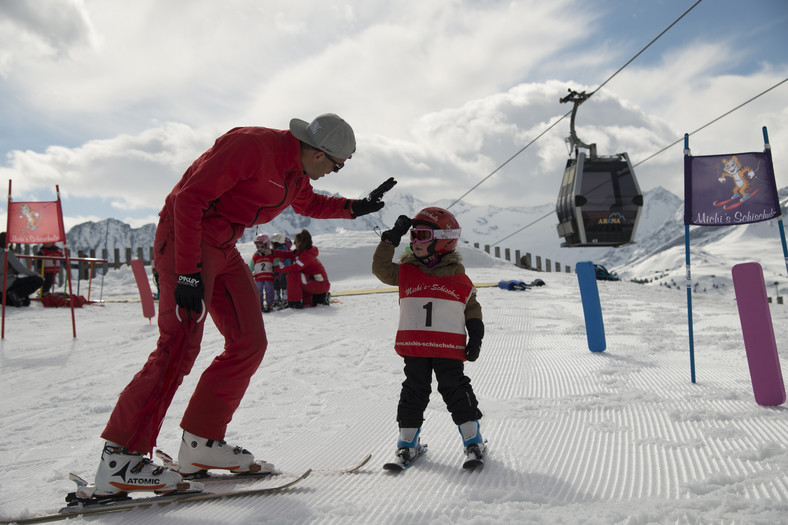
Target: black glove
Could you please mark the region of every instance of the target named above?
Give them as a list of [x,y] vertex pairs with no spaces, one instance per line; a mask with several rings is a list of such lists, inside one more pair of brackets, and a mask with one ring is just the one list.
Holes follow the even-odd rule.
[[391,177],[383,182],[379,187],[374,190],[369,194],[368,199],[372,201],[380,201],[385,193],[394,187],[398,182],[392,177]]
[[481,348],[482,340],[484,336],[484,325],[482,320],[477,318],[472,318],[465,321],[468,334],[468,340],[465,351],[467,361],[474,362],[479,356]]
[[368,196],[367,198],[353,201],[351,205],[351,211],[355,218],[357,217],[378,211],[384,207],[384,203],[381,201],[370,201]]
[[396,247],[399,245],[401,237],[407,233],[411,225],[411,219],[404,215],[400,215],[391,229],[384,231],[381,235],[381,239],[388,242]]
[[176,305],[195,312],[198,314],[202,312],[202,302],[204,295],[204,286],[201,278],[201,274],[198,272],[193,274],[179,275],[174,295],[175,295]]
[[397,181],[392,177],[391,177],[370,193],[366,198],[353,201],[351,205],[351,211],[355,218],[357,217],[378,211],[384,207],[384,203],[382,201],[383,195],[397,184]]

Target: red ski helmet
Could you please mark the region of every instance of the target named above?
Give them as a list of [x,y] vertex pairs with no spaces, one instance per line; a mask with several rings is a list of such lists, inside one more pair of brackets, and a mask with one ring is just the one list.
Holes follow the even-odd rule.
[[461,233],[461,229],[457,220],[451,213],[444,209],[437,207],[427,207],[418,212],[411,220],[411,245],[415,242],[430,242],[429,253],[447,254],[456,249]]

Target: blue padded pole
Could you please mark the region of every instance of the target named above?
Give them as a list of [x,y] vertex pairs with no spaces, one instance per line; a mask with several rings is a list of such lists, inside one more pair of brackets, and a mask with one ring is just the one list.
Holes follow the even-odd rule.
[[606,344],[601,306],[593,263],[589,261],[581,261],[576,264],[576,269],[585,319],[588,347],[593,352],[603,352],[606,348]]

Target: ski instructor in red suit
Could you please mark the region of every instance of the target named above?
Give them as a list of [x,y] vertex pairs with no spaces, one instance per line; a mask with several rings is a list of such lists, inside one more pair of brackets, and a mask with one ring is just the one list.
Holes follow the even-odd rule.
[[[384,205],[381,196],[397,182],[391,177],[365,199],[349,199],[316,194],[310,182],[339,171],[356,150],[353,128],[336,114],[322,114],[310,123],[292,118],[288,130],[244,126],[230,130],[192,164],[165,200],[155,237],[154,250],[155,266],[159,272],[160,294],[158,322],[160,334],[156,349],[119,397],[102,436],[106,441],[95,480],[95,496],[113,496],[141,490],[165,493],[187,489],[198,490],[200,485],[183,480],[188,475],[198,475],[206,469],[225,469],[235,473],[259,472],[275,468],[241,447],[231,446],[224,441],[226,429],[266,351],[267,340],[253,276],[235,245],[246,228],[271,221],[290,205],[300,215],[317,218],[353,218],[379,211]],[[152,453],[162,421],[176,391],[199,354],[206,311],[225,340],[224,351],[204,370],[180,423],[184,432],[178,456],[178,471],[157,465],[144,455]]]

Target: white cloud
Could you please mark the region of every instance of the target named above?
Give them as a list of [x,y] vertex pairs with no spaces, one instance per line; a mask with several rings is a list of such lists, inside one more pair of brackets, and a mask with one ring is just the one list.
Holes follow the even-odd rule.
[[23,194],[33,192],[36,188],[60,186],[64,196],[106,198],[111,199],[115,208],[123,209],[160,207],[166,195],[192,161],[214,141],[216,131],[195,130],[182,124],[164,123],[158,127],[147,130],[135,136],[123,135],[110,139],[90,141],[78,148],[50,147],[43,153],[14,151],[9,157],[10,167],[0,167],[0,176],[14,179],[14,192]]
[[42,60],[47,61],[69,57],[78,48],[96,46],[97,39],[87,10],[82,0],[23,0],[0,3],[0,36],[2,43],[0,54],[7,66],[21,66],[21,62],[28,60]]
[[[401,180],[395,191],[410,191],[425,200],[459,197],[506,161],[572,108],[557,101],[571,88],[592,91],[653,35],[625,33],[622,24],[605,25],[617,16],[650,20],[631,16],[626,1],[613,16],[599,8],[604,4],[574,1],[465,2],[457,0],[385,2],[380,0],[316,6],[307,0],[288,2],[229,0],[220,4],[209,0],[182,2],[71,1],[57,3],[62,11],[45,12],[48,3],[4,3],[0,11],[0,45],[0,64],[6,103],[18,106],[50,136],[59,133],[70,146],[35,146],[36,134],[30,133],[31,146],[7,151],[0,179],[14,179],[15,192],[30,196],[58,185],[68,198],[97,199],[120,214],[149,216],[156,209],[190,163],[222,133],[238,124],[286,128],[291,116],[308,120],[325,111],[338,112],[355,127],[360,149],[344,171],[321,180],[315,187],[353,197],[361,196],[391,175]],[[758,41],[736,42],[722,32],[711,32],[671,48],[663,39],[579,108],[576,131],[583,141],[597,144],[602,155],[627,151],[634,164],[787,76],[787,61],[750,63]],[[554,201],[567,155],[564,139],[569,133],[568,117],[467,197],[473,203],[536,204]],[[760,150],[760,126],[769,126],[776,165],[788,156],[788,113],[783,102],[788,83],[690,139],[693,152],[710,154],[732,149]],[[637,168],[643,189],[661,185],[681,195],[681,145]],[[673,6],[655,6],[669,22]],[[778,186],[788,185],[784,170],[778,169]],[[735,72],[740,64],[747,64],[747,73]],[[663,30],[650,22],[649,31]]]

